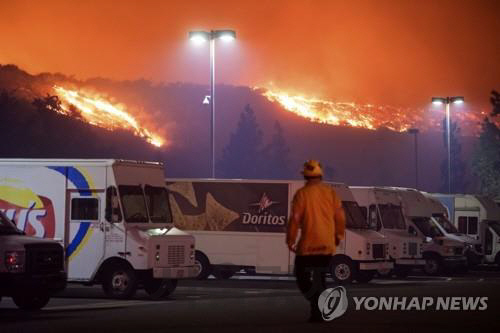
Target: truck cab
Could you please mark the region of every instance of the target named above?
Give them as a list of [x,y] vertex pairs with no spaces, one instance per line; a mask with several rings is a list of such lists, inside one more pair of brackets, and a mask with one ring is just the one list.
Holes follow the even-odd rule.
[[[419,268],[425,265],[425,261],[423,258],[423,240],[415,234],[409,232],[402,210],[401,202],[397,193],[391,189],[379,187],[350,187],[355,199],[363,210],[363,214],[370,226],[382,234],[388,239],[389,245],[388,255],[394,263],[394,268],[393,272],[400,277],[406,277],[413,268]],[[389,271],[378,271],[383,275],[389,274]]]
[[62,246],[56,242],[27,236],[23,232],[16,228],[15,224],[0,210],[0,259],[0,301],[2,296],[12,297],[15,304],[23,310],[37,310],[45,306],[53,293],[63,290],[66,285],[66,274],[64,270],[64,255]]
[[337,194],[341,198],[346,217],[346,225],[344,239],[340,243],[332,260],[330,271],[333,278],[340,283],[345,283],[353,279],[358,282],[365,283],[370,281],[379,270],[391,270],[394,266],[389,257],[389,241],[384,235],[372,229],[365,218],[350,189],[345,184],[337,183],[329,183],[335,190]]
[[464,247],[464,254],[467,260],[467,267],[470,268],[481,263],[483,255],[481,241],[459,232],[455,226],[448,218],[449,214],[446,207],[438,200],[428,193],[422,192],[429,202],[432,213],[432,217],[440,231],[444,235],[449,238],[457,241],[463,243]]
[[446,206],[449,212],[450,219],[458,230],[459,233],[466,235],[480,242],[480,246],[475,247],[482,249],[483,256],[482,261],[483,264],[495,264],[500,265],[500,249],[498,224],[500,223],[500,209],[492,199],[488,197],[479,195],[459,194],[454,195],[444,194],[432,194],[432,196],[439,200],[442,204]]
[[414,189],[400,188],[392,188],[399,194],[403,208],[403,212],[409,226],[409,230],[421,237],[423,241],[423,256],[425,260],[424,272],[429,275],[437,275],[441,273],[445,270],[451,270],[456,268],[465,269],[467,262],[464,255],[465,243],[456,239],[449,237],[443,232],[438,224],[434,219],[432,215],[431,203],[422,193]]

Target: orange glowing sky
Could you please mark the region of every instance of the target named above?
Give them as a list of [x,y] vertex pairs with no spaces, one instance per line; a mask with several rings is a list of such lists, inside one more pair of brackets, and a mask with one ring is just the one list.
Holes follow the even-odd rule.
[[16,1],[0,0],[0,64],[13,63],[32,73],[59,72],[83,79],[97,76],[118,79],[134,79],[143,78],[167,82],[179,81],[208,83],[208,48],[192,46],[187,39],[187,32],[192,29],[231,28],[237,30],[237,42],[232,44],[218,43],[216,57],[217,67],[216,80],[220,83],[266,86],[271,82],[280,88],[334,100],[419,107],[426,107],[432,95],[465,95],[467,102],[477,107],[488,107],[488,96],[492,88],[500,89],[500,1],[494,0],[424,0],[420,1],[398,0],[350,1],[319,0],[183,1],[117,1],[93,0],[71,1]]

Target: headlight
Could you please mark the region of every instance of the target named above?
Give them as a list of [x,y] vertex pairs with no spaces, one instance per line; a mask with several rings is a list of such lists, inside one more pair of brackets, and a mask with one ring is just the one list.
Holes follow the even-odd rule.
[[11,251],[5,253],[5,265],[8,271],[12,273],[21,273],[25,271],[25,252],[23,251]]

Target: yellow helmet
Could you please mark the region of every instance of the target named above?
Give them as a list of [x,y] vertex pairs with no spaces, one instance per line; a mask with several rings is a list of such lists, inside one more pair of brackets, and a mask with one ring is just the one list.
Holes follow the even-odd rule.
[[301,173],[306,177],[318,177],[323,176],[323,172],[322,167],[320,162],[316,160],[309,160],[304,163],[304,168],[302,172]]

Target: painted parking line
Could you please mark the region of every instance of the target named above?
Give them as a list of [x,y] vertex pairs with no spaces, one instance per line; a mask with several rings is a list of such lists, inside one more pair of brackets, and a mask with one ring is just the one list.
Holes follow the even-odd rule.
[[58,306],[48,306],[42,309],[45,311],[76,310],[83,310],[106,309],[126,307],[139,306],[145,305],[158,304],[171,303],[171,301],[115,301],[111,302],[104,302],[85,304],[70,305]]

